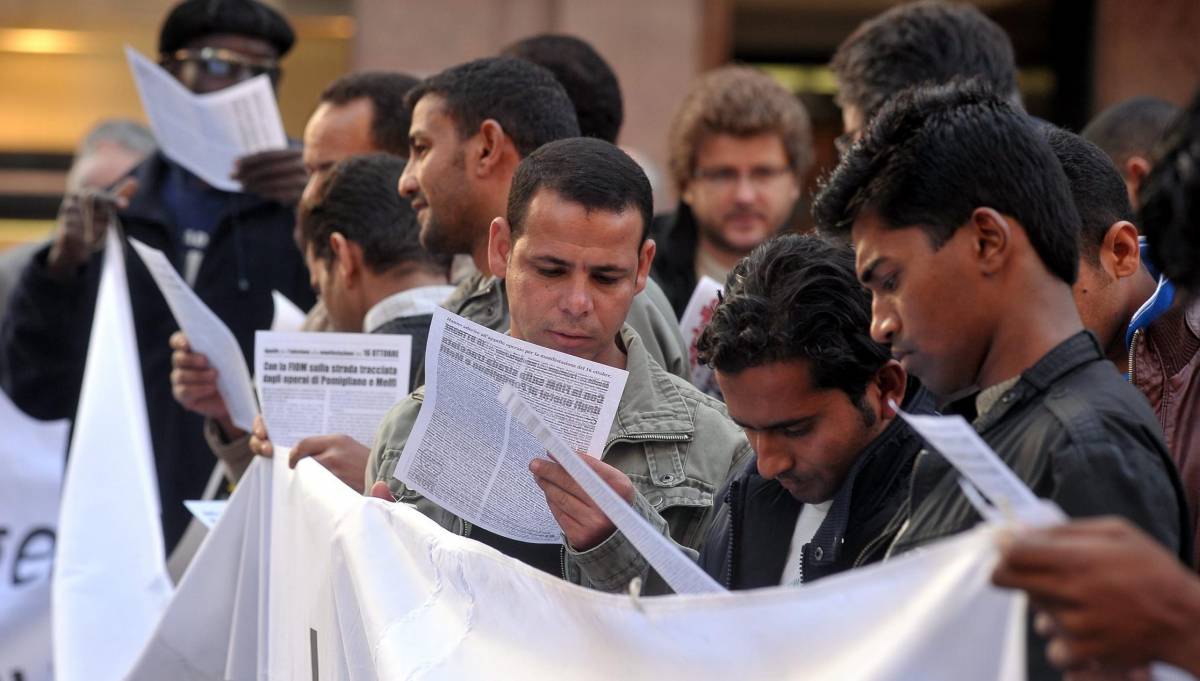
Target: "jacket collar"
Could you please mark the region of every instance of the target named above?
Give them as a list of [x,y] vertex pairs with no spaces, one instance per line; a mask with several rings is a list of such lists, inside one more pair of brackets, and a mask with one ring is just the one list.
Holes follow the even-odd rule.
[[618,407],[613,429],[609,441],[622,437],[656,435],[685,435],[689,437],[694,433],[695,412],[667,372],[653,360],[640,337],[627,323],[621,329],[619,337],[626,351],[628,378]]
[[1010,409],[1044,392],[1059,379],[1086,364],[1106,359],[1096,338],[1090,331],[1083,330],[1060,343],[1020,375],[1020,379],[1013,388],[1009,389],[987,413],[978,417],[975,423],[976,430],[981,432],[1003,419]]

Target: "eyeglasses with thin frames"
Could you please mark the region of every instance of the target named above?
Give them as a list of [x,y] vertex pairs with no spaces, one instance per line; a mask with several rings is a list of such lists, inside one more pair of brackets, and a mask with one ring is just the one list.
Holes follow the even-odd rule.
[[695,178],[722,190],[729,190],[738,185],[743,177],[747,178],[752,187],[756,189],[761,189],[769,185],[774,181],[790,173],[791,169],[787,167],[756,166],[744,173],[735,168],[725,167],[702,169],[697,169],[694,173]]

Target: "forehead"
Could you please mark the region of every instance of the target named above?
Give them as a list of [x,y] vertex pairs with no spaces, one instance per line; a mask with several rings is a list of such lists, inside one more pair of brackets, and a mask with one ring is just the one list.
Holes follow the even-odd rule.
[[931,254],[933,249],[928,237],[924,231],[916,226],[893,228],[872,211],[863,211],[854,221],[851,232],[856,259],[856,268],[860,277],[864,275],[865,271],[881,261],[905,261],[919,256]]
[[423,96],[414,104],[410,133],[438,137],[454,132],[454,123],[447,110],[444,97],[438,94],[430,93]]
[[273,58],[277,56],[277,51],[270,43],[262,39],[243,35],[222,33],[201,36],[188,41],[185,46],[188,49],[197,49],[208,47],[227,49],[254,58]]
[[318,156],[336,161],[347,156],[376,150],[370,136],[373,108],[370,100],[364,97],[355,99],[340,105],[324,102],[315,110],[305,130],[305,152],[311,151]]
[[808,417],[850,400],[840,389],[817,387],[813,382],[809,359],[794,358],[746,368],[736,373],[717,372],[720,382],[725,393],[727,409],[736,422],[752,427],[762,427],[792,419]]
[[787,154],[781,136],[773,131],[747,136],[736,136],[724,133],[714,133],[703,136],[696,148],[695,161],[697,166],[776,164],[787,164]]
[[586,254],[589,260],[601,259],[614,264],[637,261],[643,226],[640,212],[632,204],[620,212],[596,209],[590,210],[579,203],[567,199],[548,189],[540,189],[531,200],[517,244],[539,255],[547,254],[564,257],[571,253],[578,255]]

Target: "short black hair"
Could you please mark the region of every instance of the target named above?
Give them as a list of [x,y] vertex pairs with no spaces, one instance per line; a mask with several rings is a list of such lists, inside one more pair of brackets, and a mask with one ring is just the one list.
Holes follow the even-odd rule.
[[1141,185],[1138,197],[1140,225],[1148,241],[1150,262],[1158,267],[1163,275],[1194,295],[1200,294],[1200,92],[1169,128],[1160,145],[1154,152],[1152,169]]
[[501,54],[526,60],[547,68],[562,85],[573,104],[582,137],[595,137],[615,144],[623,122],[623,100],[617,77],[612,68],[590,44],[577,37],[558,34],[540,34],[519,41],[505,48]]
[[343,234],[347,240],[362,247],[365,263],[371,271],[381,274],[405,265],[445,272],[448,266],[448,258],[431,256],[419,243],[419,225],[408,201],[395,190],[406,161],[394,155],[378,153],[348,157],[335,165],[313,201],[301,206],[298,219],[301,248],[312,248],[315,257],[327,263],[334,259],[329,240],[334,231]]
[[511,57],[492,57],[472,61],[452,67],[426,79],[409,91],[405,99],[411,111],[425,95],[436,95],[443,98],[447,115],[453,119],[462,138],[472,137],[486,119],[496,120],[511,139],[522,158],[548,142],[580,135],[579,128],[571,101],[563,87],[549,70],[525,60]]
[[1032,119],[984,85],[973,80],[904,91],[882,109],[867,128],[864,138],[848,151],[816,197],[812,213],[819,229],[828,234],[847,235],[861,212],[873,212],[891,228],[917,226],[926,233],[935,249],[945,244],[978,207],[989,207],[1018,221],[1047,269],[1068,284],[1074,283],[1078,271],[1080,222],[1062,166]]
[[1111,160],[1099,147],[1076,134],[1049,124],[1042,124],[1041,131],[1057,157],[1067,178],[1075,207],[1080,217],[1080,256],[1093,265],[1098,264],[1099,250],[1110,227],[1118,221],[1134,221],[1134,213],[1121,175]]
[[1086,139],[1099,147],[1120,167],[1132,156],[1140,156],[1148,159],[1155,146],[1180,111],[1177,105],[1155,97],[1144,96],[1130,99],[1114,105],[1098,115],[1079,133]]
[[1018,102],[1015,56],[1010,39],[1002,28],[971,5],[926,0],[894,7],[864,22],[838,46],[830,65],[838,81],[838,103],[842,106],[854,106],[862,112],[864,123],[870,120],[889,99],[904,89],[921,84],[942,84],[957,78],[978,78],[1002,97]]
[[568,201],[582,205],[586,209],[619,213],[631,207],[638,211],[643,222],[639,243],[646,240],[653,216],[653,197],[649,180],[640,165],[614,144],[594,138],[577,137],[549,143],[528,156],[519,164],[513,178],[507,205],[507,217],[514,240],[520,235],[531,201],[540,190],[545,189]]
[[778,362],[806,360],[815,387],[841,389],[856,403],[861,399],[870,380],[890,358],[890,349],[870,338],[871,296],[857,281],[853,250],[811,234],[778,236],[758,246],[731,271],[711,320],[696,342],[700,360],[720,372],[734,374],[745,369]]
[[368,98],[372,103],[371,139],[377,149],[399,156],[408,156],[408,135],[411,122],[411,109],[405,104],[405,95],[421,81],[411,76],[399,72],[368,71],[344,75],[336,79],[321,93],[319,101],[339,107],[361,98]]

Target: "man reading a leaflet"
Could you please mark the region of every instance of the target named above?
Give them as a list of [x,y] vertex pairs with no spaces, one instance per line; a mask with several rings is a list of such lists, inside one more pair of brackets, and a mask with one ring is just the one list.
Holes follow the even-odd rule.
[[[648,517],[653,508],[663,529],[682,546],[696,547],[713,517],[713,495],[731,471],[743,465],[751,450],[742,432],[728,419],[722,405],[662,368],[652,357],[639,335],[624,321],[634,298],[645,286],[656,245],[646,237],[652,214],[651,186],[641,168],[619,148],[597,139],[577,138],[548,143],[522,161],[513,178],[506,216],[491,221],[485,262],[493,276],[503,280],[510,314],[509,335],[567,354],[627,370],[629,374],[604,451],[594,453],[621,473],[627,487],[623,491]],[[451,531],[477,539],[513,557],[553,574],[563,574],[562,545],[533,544],[507,539],[467,523],[407,487],[392,476],[422,404],[425,389],[420,388],[390,411],[381,428],[369,460],[366,483],[372,494],[409,503]],[[601,579],[590,586],[612,589]]]

